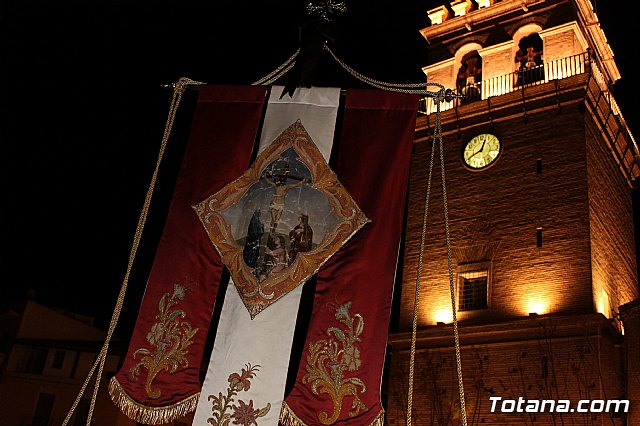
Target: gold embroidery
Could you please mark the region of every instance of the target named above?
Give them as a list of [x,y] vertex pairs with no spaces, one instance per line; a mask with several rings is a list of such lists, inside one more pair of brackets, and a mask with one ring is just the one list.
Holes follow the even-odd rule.
[[[238,405],[232,405],[235,401],[234,397],[241,391],[249,391],[251,384],[250,380],[254,377],[258,370],[259,365],[253,366],[246,364],[246,368],[243,368],[240,374],[236,373],[232,373],[228,379],[229,385],[226,396],[219,392],[218,396],[209,395],[207,400],[212,401],[212,416],[206,421],[214,426],[228,426],[233,419],[233,424],[245,426],[258,425],[257,419],[266,415],[269,411],[271,407],[269,403],[264,407],[260,409],[253,409],[253,400],[249,400],[248,404],[242,400],[238,400]],[[231,409],[233,413],[226,412]]]
[[343,399],[349,395],[353,397],[351,410],[348,414],[351,418],[367,408],[358,396],[358,389],[362,393],[366,392],[366,385],[362,380],[356,377],[344,377],[345,371],[352,372],[356,371],[361,367],[360,351],[356,344],[361,341],[359,336],[363,333],[364,321],[360,314],[350,315],[351,301],[336,308],[335,318],[344,325],[344,329],[333,327],[328,328],[326,332],[330,338],[310,343],[306,369],[307,373],[303,378],[303,383],[309,383],[314,394],[327,393],[333,401],[333,412],[330,417],[326,412],[319,413],[318,418],[322,424],[329,425],[336,422],[342,410]]
[[[279,425],[284,426],[310,426],[297,416],[290,406],[289,406],[285,400],[282,405],[279,420]],[[367,426],[385,426],[384,410],[380,410],[376,416]]]
[[148,372],[145,387],[148,396],[152,399],[158,399],[162,394],[160,390],[151,388],[152,382],[161,370],[165,370],[171,373],[175,373],[181,364],[188,368],[187,349],[192,343],[193,336],[198,332],[198,328],[193,329],[190,323],[182,320],[186,317],[186,311],[174,308],[185,296],[186,288],[176,283],[172,294],[164,293],[159,303],[159,312],[156,316],[157,321],[146,336],[147,340],[154,349],[140,348],[133,353],[134,360],[140,354],[142,357],[139,363],[134,366],[128,371],[134,380],[137,381],[141,367],[147,368]]

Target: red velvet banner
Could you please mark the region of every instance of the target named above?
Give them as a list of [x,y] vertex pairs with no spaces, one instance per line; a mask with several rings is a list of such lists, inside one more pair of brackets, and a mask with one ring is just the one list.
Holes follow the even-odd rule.
[[338,156],[336,175],[371,222],[365,226],[330,259],[319,271],[312,317],[294,387],[285,400],[281,420],[286,426],[347,424],[361,426],[383,424],[383,411],[380,398],[380,391],[386,348],[396,266],[401,235],[418,100],[418,96],[374,90],[348,90]]
[[253,86],[202,86],[200,91],[190,136],[163,233],[153,264],[127,355],[121,369],[110,382],[109,391],[114,402],[127,416],[141,423],[150,424],[166,423],[195,409],[201,386],[199,374],[205,342],[222,273],[224,266],[192,207],[244,173],[249,164],[257,134],[267,92],[265,87]]

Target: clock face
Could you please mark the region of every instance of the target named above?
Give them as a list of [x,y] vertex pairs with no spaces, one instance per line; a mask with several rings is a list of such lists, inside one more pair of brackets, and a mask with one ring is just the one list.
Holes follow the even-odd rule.
[[462,156],[465,165],[475,170],[483,169],[491,165],[496,161],[500,154],[502,149],[502,145],[499,139],[494,134],[479,134],[468,141],[464,148]]

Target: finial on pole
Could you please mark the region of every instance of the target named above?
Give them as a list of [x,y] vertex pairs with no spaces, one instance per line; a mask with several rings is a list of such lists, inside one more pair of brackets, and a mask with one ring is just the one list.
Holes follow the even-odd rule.
[[347,9],[346,3],[343,1],[327,0],[319,2],[312,2],[308,3],[306,8],[307,14],[311,15],[315,14],[319,15],[322,20],[329,22],[333,20],[335,15],[344,13]]

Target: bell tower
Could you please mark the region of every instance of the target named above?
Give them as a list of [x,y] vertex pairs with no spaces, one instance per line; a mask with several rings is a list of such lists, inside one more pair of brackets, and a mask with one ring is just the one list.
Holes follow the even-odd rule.
[[[433,99],[426,99],[416,129],[401,284],[397,299],[397,324],[390,337],[391,355],[387,407],[388,424],[406,424],[408,394],[411,399],[414,424],[459,424],[462,413],[458,395],[464,390],[467,424],[606,424],[640,424],[640,399],[627,391],[638,372],[628,371],[625,326],[620,308],[636,304],[639,295],[632,197],[640,171],[638,148],[609,89],[621,77],[590,0],[457,0],[427,11],[431,25],[420,31],[428,44],[429,62],[423,69],[429,82],[439,83],[465,96],[440,105],[440,123]],[[569,410],[523,411],[501,411],[500,401],[519,401],[569,400]],[[630,400],[629,411],[596,404],[588,413],[575,410],[580,399],[593,401]],[[463,387],[459,387],[455,352],[452,302],[456,313]],[[432,145],[434,129],[442,126],[445,185],[441,181],[438,144]],[[409,361],[415,356],[413,388],[409,395]],[[435,152],[431,186],[428,182],[433,147]],[[423,229],[423,218],[427,199],[429,212]]]

